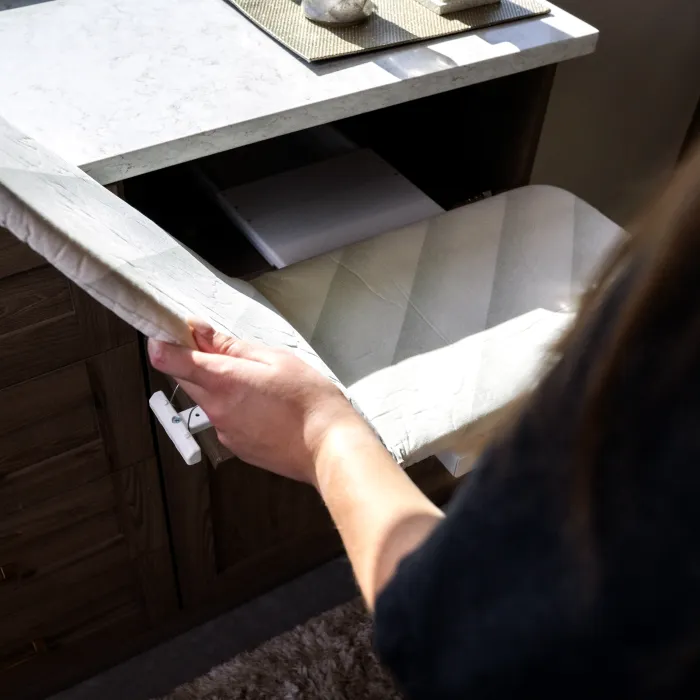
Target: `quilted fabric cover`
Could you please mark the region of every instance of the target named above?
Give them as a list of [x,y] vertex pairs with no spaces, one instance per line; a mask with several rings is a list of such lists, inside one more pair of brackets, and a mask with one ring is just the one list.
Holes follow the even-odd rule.
[[25,242],[69,278],[125,321],[149,337],[187,345],[193,343],[186,321],[193,317],[201,318],[233,336],[270,345],[290,348],[322,373],[338,382],[333,374],[297,332],[249,284],[226,277],[207,265],[147,218],[85,174],[0,119],[0,225]]
[[186,320],[196,315],[235,337],[289,348],[334,381],[341,381],[397,459],[407,464],[448,445],[450,438],[481,417],[499,408],[534,377],[545,346],[560,332],[567,319],[559,310],[572,302],[585,276],[615,235],[616,227],[589,206],[563,191],[528,187],[264,276],[253,286],[223,276],[138,212],[83,173],[0,119],[0,226],[8,229],[101,303],[147,336],[183,344],[192,343]]
[[259,277],[253,284],[298,329],[343,382],[350,393],[398,459],[406,464],[444,449],[469,425],[503,406],[535,378],[546,348],[561,333],[571,309],[591,272],[617,236],[620,229],[588,204],[561,189],[534,185],[507,193]]

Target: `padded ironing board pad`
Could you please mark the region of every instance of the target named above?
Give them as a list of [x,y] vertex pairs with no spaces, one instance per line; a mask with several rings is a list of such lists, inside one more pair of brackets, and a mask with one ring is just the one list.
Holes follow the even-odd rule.
[[333,29],[316,24],[306,19],[299,4],[294,0],[227,0],[279,42],[298,55],[310,62],[350,55],[392,46],[425,40],[550,13],[548,6],[537,0],[502,0],[496,4],[468,9],[441,16],[424,7],[415,0],[376,0],[377,12],[365,22],[357,26]]

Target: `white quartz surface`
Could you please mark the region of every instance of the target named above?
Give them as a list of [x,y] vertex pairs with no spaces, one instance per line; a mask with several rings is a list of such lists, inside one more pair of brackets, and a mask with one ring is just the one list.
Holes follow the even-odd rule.
[[250,143],[398,103],[580,56],[595,50],[597,30],[556,7],[549,16],[313,66],[292,55],[222,0],[0,0],[0,115],[100,181],[107,183]]

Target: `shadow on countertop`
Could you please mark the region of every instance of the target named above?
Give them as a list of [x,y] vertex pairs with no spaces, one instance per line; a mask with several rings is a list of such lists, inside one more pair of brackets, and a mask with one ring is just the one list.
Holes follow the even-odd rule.
[[6,10],[18,9],[33,5],[47,2],[51,2],[53,0],[0,0],[0,12]]

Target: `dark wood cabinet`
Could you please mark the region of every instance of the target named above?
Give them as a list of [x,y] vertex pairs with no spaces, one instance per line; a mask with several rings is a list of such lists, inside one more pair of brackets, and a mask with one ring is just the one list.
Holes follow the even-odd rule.
[[136,332],[93,300],[6,231],[0,230],[0,388],[46,373],[129,342],[136,342]]
[[[222,603],[233,605],[271,588],[342,552],[340,540],[320,498],[313,488],[259,470],[237,459],[220,446],[211,430],[197,437],[206,455],[201,464],[187,467],[162,429],[157,427],[157,443],[164,479],[174,549],[183,604],[187,608]],[[173,387],[160,375],[151,371],[152,388],[171,392]],[[182,408],[192,404],[180,390],[174,402]]]
[[[293,482],[255,468],[236,458],[217,442],[213,429],[197,436],[206,457],[200,465],[187,467],[162,429],[158,425],[157,440],[165,484],[166,499],[183,603],[185,608],[221,604],[234,605],[263,592],[341,553],[342,549],[340,538],[317,492],[310,486]],[[434,501],[443,504],[458,483],[436,459],[430,459],[409,468],[408,473]],[[173,386],[162,376],[150,371],[154,389],[172,392]],[[181,411],[193,404],[181,390],[175,394],[175,403]]]
[[153,445],[140,347],[136,333],[74,286],[6,232],[0,231],[0,695],[4,698],[30,697],[82,676],[95,656],[95,649],[115,645],[157,625],[178,609],[178,601],[162,499],[159,470]]

